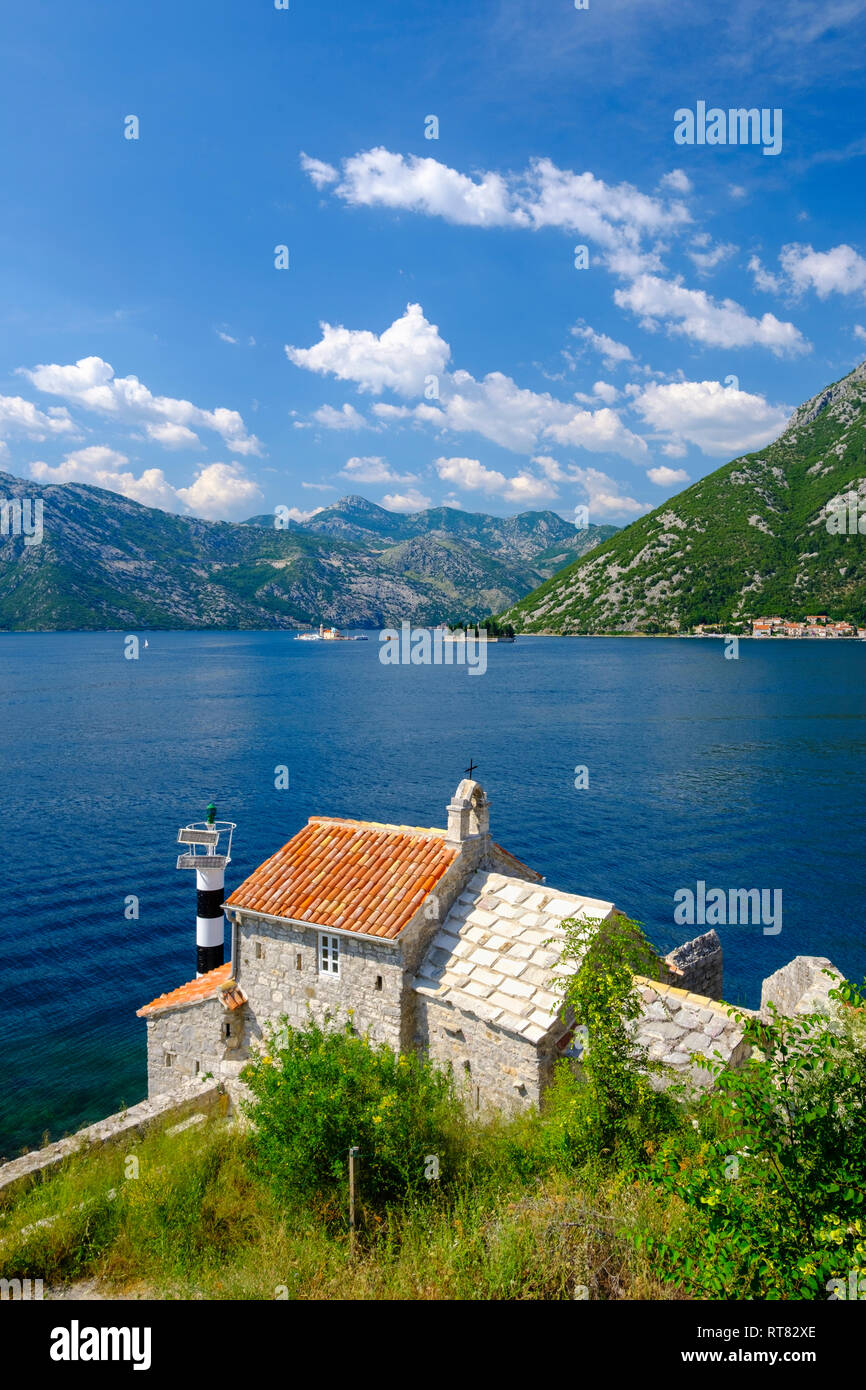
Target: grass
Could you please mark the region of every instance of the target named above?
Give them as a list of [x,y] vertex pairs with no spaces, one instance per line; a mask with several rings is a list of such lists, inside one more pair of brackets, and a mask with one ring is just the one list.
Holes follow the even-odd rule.
[[[670,1203],[648,1189],[582,1174],[520,1172],[512,1157],[541,1121],[525,1116],[511,1122],[496,1119],[472,1125],[473,1177],[448,1196],[432,1183],[430,1195],[375,1212],[362,1204],[355,1253],[350,1250],[346,1214],[327,1203],[285,1204],[255,1169],[248,1135],[217,1117],[174,1137],[156,1129],[121,1148],[99,1147],[74,1155],[54,1175],[0,1202],[0,1277],[43,1278],[47,1287],[94,1279],[104,1297],[141,1296],[168,1299],[572,1299],[583,1285],[589,1298],[677,1298],[677,1290],[661,1283],[629,1237],[638,1228],[660,1233],[671,1220]],[[56,1217],[49,1226],[33,1226],[45,1217]]]

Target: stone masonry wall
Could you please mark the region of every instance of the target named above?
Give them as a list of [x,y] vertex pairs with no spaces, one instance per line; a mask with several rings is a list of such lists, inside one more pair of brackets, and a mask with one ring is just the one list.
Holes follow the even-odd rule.
[[[186,1079],[201,1079],[209,1072],[219,1081],[222,1060],[233,1053],[240,1041],[241,1022],[215,998],[167,1010],[147,1018],[147,1037],[148,1094],[151,1098],[176,1089]],[[231,1025],[233,1037],[225,1038],[225,1025]]]
[[464,1093],[470,1110],[494,1108],[513,1111],[539,1104],[542,1092],[551,1079],[554,1058],[552,1045],[535,1047],[527,1041],[461,1011],[428,998],[422,1001],[419,1011],[418,1044],[428,1049],[430,1059],[442,1066],[451,1065],[459,1089]]
[[299,927],[287,923],[283,926],[244,913],[238,935],[239,960],[235,964],[238,985],[247,997],[245,1047],[262,1037],[264,1022],[286,1015],[291,1026],[306,1027],[311,1017],[321,1024],[327,1010],[344,1020],[348,1008],[354,1009],[353,1023],[358,1032],[398,1049],[400,1044],[402,968],[400,948],[360,937],[340,936],[340,976],[320,974],[318,955],[319,930]]
[[665,957],[665,963],[668,968],[670,983],[679,988],[716,1000],[723,999],[723,952],[721,942],[715,930],[711,930],[681,945]]

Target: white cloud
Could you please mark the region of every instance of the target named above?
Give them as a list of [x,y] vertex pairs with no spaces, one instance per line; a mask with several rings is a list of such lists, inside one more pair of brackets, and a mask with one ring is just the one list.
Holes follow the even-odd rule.
[[185,503],[191,512],[206,519],[243,518],[264,496],[254,480],[245,477],[239,465],[232,463],[213,463],[199,469],[195,480],[190,487],[178,489],[178,495]]
[[692,183],[688,177],[682,169],[675,169],[664,175],[660,182],[660,186],[669,189],[674,192],[685,195],[692,191]]
[[302,168],[309,176],[316,187],[320,189],[339,179],[339,173],[334,167],[325,162],[308,156],[302,152],[300,158]]
[[684,451],[684,441],[696,444],[706,455],[730,457],[762,447],[780,434],[791,413],[788,407],[770,405],[763,396],[724,386],[717,381],[687,381],[668,384],[651,383],[634,396],[633,405],[646,424],[663,436],[670,436],[669,456],[680,456]]
[[550,481],[535,476],[524,470],[511,477],[482,465],[478,459],[459,457],[440,457],[433,462],[440,478],[464,490],[482,491],[488,494],[501,496],[504,500],[519,503],[529,503],[552,499],[557,496],[557,489]]
[[438,406],[422,400],[413,406],[397,406],[383,402],[373,405],[374,414],[382,423],[406,420],[460,433],[475,432],[509,450],[532,454],[542,441],[599,452],[613,452],[639,461],[646,453],[646,444],[624,426],[618,414],[606,407],[592,411],[518,386],[510,377],[495,371],[478,381],[467,371],[444,372],[450,349],[418,305],[409,305],[405,314],[381,334],[323,325],[323,339],[311,349],[285,349],[294,362],[304,368],[354,381],[361,390],[380,391],[386,387],[403,396],[422,396],[429,374],[437,376],[439,395]]
[[232,452],[245,455],[262,453],[260,443],[253,435],[249,435],[239,412],[220,407],[212,410],[204,410],[185,400],[155,395],[134,376],[116,377],[112,366],[95,355],[69,365],[45,364],[21,372],[40,390],[101,414],[131,424],[172,425],[205,429],[216,432]]
[[853,332],[855,337],[863,341],[866,341],[866,328],[858,324],[854,326]]
[[613,479],[599,470],[592,468],[573,467],[568,470],[571,477],[579,483],[587,499],[591,518],[595,522],[602,520],[616,520],[639,515],[652,510],[651,506],[621,493],[619,484]]
[[[338,410],[329,405],[323,406],[313,412],[312,419],[326,428],[334,430],[355,430],[367,428],[367,422],[361,414],[351,404],[346,403]],[[308,427],[302,422],[295,421],[295,428],[301,428]]]
[[400,475],[394,472],[382,456],[367,456],[365,457],[351,457],[340,471],[341,476],[359,483],[376,484],[396,484],[403,485],[418,482],[417,475],[412,474]]
[[236,345],[238,341],[236,338],[223,331],[218,329],[216,332],[218,337],[223,341],[230,344]]
[[431,498],[424,495],[416,489],[411,489],[403,494],[388,494],[383,497],[382,504],[385,508],[397,512],[405,513],[423,510],[431,506]]
[[606,405],[611,405],[617,398],[619,394],[618,389],[610,383],[600,380],[595,382],[592,389],[594,395],[603,400]]
[[[379,147],[345,159],[334,194],[350,205],[381,206],[436,216],[458,225],[485,227],[559,228],[595,242],[612,256],[642,257],[642,265],[657,267],[656,252],[642,249],[643,239],[677,229],[691,219],[683,203],[644,194],[630,184],[609,185],[589,172],[578,173],[558,168],[549,158],[534,159],[523,173],[503,175],[487,171],[471,177],[429,157],[404,156]],[[319,187],[332,182],[333,168],[302,155],[302,165]]]
[[627,288],[614,291],[614,300],[619,307],[630,310],[641,318],[642,326],[651,330],[659,320],[666,322],[670,331],[679,333],[709,346],[730,348],[753,346],[766,347],[777,356],[808,351],[809,345],[794,324],[779,321],[774,315],[766,313],[759,319],[749,316],[741,305],[730,299],[716,301],[703,290],[689,290],[679,280],[669,281],[643,273]]
[[148,438],[166,448],[185,448],[194,446],[199,444],[198,436],[186,426],[167,422],[159,425],[149,423],[145,427],[145,432]]
[[609,370],[624,362],[634,362],[634,357],[628,346],[613,339],[605,334],[596,332],[590,326],[580,323],[572,327],[571,331],[572,335],[583,339],[603,357],[605,367]]
[[19,396],[0,396],[0,437],[18,436],[41,442],[49,438],[64,435],[73,436],[80,433],[65,408],[52,408],[44,413],[30,402]]
[[[504,177],[494,173],[485,173],[476,181],[431,158],[396,154],[379,147],[344,160],[342,179],[334,192],[348,204],[405,209],[442,217],[457,224],[480,226],[527,225],[530,219],[514,203]],[[309,162],[304,166],[314,178]]]
[[673,469],[666,466],[659,466],[647,470],[647,477],[655,484],[666,487],[679,482],[689,482],[689,475],[682,469]]
[[162,470],[157,468],[145,470],[139,477],[123,468],[129,461],[126,455],[105,446],[91,446],[67,454],[63,462],[53,467],[42,461],[34,461],[30,466],[31,477],[51,485],[78,482],[115,492],[147,506],[173,511],[180,510],[175,489],[168,482]]
[[781,278],[766,269],[757,255],[752,255],[748,263],[748,269],[753,277],[755,288],[762,292],[775,294],[782,291],[782,283]]
[[174,512],[187,510],[206,519],[243,518],[263,497],[256,483],[244,475],[241,466],[235,463],[202,464],[191,487],[175,488],[159,468],[147,469],[138,476],[126,469],[129,459],[123,453],[105,446],[90,446],[68,454],[60,464],[53,466],[39,460],[30,465],[31,477],[47,483],[80,482],[115,492],[147,506]]
[[814,289],[820,299],[826,299],[832,292],[846,295],[866,291],[866,261],[850,245],[841,244],[826,252],[816,252],[811,245],[792,244],[784,246],[779,257],[780,263],[795,292]]
[[694,237],[690,248],[686,247],[686,253],[698,270],[700,274],[707,275],[737,250],[737,246],[732,243],[713,243],[711,237],[705,232]]
[[295,507],[286,507],[284,514],[288,518],[302,525],[324,510],[321,506],[308,511]]
[[396,320],[379,336],[367,330],[353,330],[321,323],[322,339],[310,349],[285,346],[286,354],[295,365],[322,374],[330,374],[342,380],[355,382],[359,390],[379,394],[386,388],[406,397],[423,394],[426,377],[443,373],[450,355],[450,348],[439,335],[438,328],[426,320],[420,305],[410,303],[402,317]]

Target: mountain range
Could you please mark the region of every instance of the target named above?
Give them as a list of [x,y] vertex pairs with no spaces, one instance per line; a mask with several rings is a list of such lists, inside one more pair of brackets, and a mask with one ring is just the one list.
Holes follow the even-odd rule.
[[[866,536],[846,519],[859,513],[866,528],[866,362],[803,404],[793,415],[783,433],[771,446],[733,460],[623,529],[504,611],[502,616],[519,631],[559,633],[679,632],[703,623],[741,627],[757,616],[777,616],[798,619],[817,613],[862,624],[866,619]],[[840,532],[836,518],[845,514],[846,528]]]
[[407,515],[390,512],[360,497],[346,497],[301,524],[290,522],[279,530],[272,515],[240,523],[215,522],[163,512],[102,489],[82,484],[41,485],[0,473],[0,500],[17,498],[43,501],[43,537],[39,544],[26,544],[24,535],[0,534],[0,630],[46,630],[142,628],[294,628],[326,622],[344,626],[387,627],[406,619],[416,624],[479,619],[517,599],[616,530],[609,525],[579,530],[554,512],[529,512],[503,519],[444,507]]

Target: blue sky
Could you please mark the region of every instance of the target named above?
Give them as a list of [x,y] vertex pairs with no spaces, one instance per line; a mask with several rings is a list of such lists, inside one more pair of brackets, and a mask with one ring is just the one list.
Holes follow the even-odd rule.
[[[0,233],[0,470],[45,482],[88,481],[171,511],[232,520],[285,505],[299,518],[351,491],[401,511],[438,503],[501,514],[549,506],[567,517],[585,503],[593,520],[625,524],[721,464],[776,437],[792,408],[866,357],[864,44],[866,0],[715,7],[664,0],[529,0],[369,0],[291,0],[287,11],[266,0],[136,6],[8,0],[0,42],[4,194]],[[774,156],[757,144],[675,144],[675,111],[706,107],[782,110],[782,149]],[[289,269],[275,267],[278,246],[288,246]],[[575,268],[575,247],[583,245],[589,265]]]

